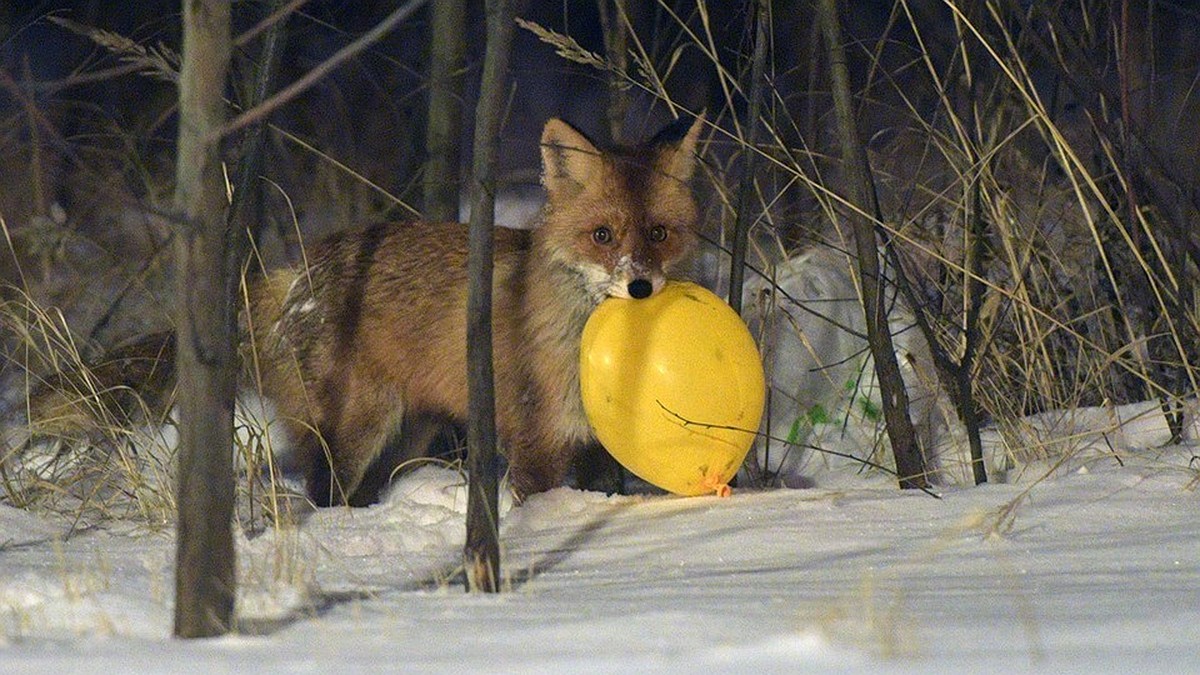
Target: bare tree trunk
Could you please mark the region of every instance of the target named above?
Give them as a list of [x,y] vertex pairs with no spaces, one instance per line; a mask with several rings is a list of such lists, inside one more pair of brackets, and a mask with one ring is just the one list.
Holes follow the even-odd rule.
[[228,268],[227,246],[231,237],[226,224],[227,203],[218,140],[225,117],[224,99],[226,75],[230,56],[230,4],[228,0],[183,0],[183,60],[180,77],[180,112],[175,204],[181,218],[176,242],[178,294],[177,329],[180,427],[175,624],[176,637],[205,637],[228,632],[233,618],[236,578],[231,522],[233,499],[232,445],[233,405],[237,372],[235,316],[233,294],[237,270]]
[[433,221],[457,221],[459,209],[460,163],[461,158],[460,145],[463,129],[462,82],[465,48],[465,0],[439,0],[431,6],[430,68],[426,142],[427,159],[425,167],[423,186],[423,212],[426,219]]
[[[917,290],[917,282],[906,275],[903,262],[894,247],[888,250],[895,277],[895,283],[913,310],[917,325],[928,344],[939,383],[953,402],[968,439],[973,479],[976,485],[988,482],[981,437],[979,409],[974,396],[975,366],[983,338],[980,328],[980,318],[984,300],[985,288],[980,279],[986,278],[990,257],[987,242],[987,223],[982,202],[982,171],[971,171],[972,178],[968,187],[969,199],[964,208],[964,219],[968,237],[963,264],[963,310],[958,328],[962,338],[962,349],[955,358],[941,342],[933,326],[942,318],[942,303],[932,304],[922,302],[923,293]],[[983,147],[983,132],[979,109],[980,73],[974,72],[982,61],[972,43],[959,41],[958,47],[962,52],[963,75],[968,85],[967,99],[970,104],[970,121],[965,127],[966,140],[961,144],[968,155],[967,164],[972,167],[980,165],[979,149]],[[977,5],[969,8],[971,24],[979,25],[983,7]],[[962,36],[966,31],[956,31],[956,36]]]
[[[265,171],[266,142],[270,115],[265,115],[251,126],[244,136],[239,148],[238,157],[237,181],[229,211],[231,234],[236,233],[236,238],[228,253],[231,263],[240,267],[247,248],[243,244],[257,237],[267,221],[265,180],[261,180]],[[272,23],[266,34],[257,58],[257,64],[249,89],[245,109],[253,109],[266,100],[274,80],[279,60],[286,44],[287,17],[285,16]],[[277,12],[284,0],[271,0],[268,10],[272,13]]]
[[771,16],[771,0],[755,0],[755,39],[749,90],[749,103],[746,138],[743,148],[745,173],[738,193],[738,208],[732,245],[732,256],[730,272],[729,305],[740,314],[742,307],[742,295],[751,211],[751,204],[755,195],[755,173],[758,157],[757,144],[759,132],[765,73]]
[[607,114],[610,136],[615,143],[622,143],[626,141],[624,128],[629,106],[628,87],[621,74],[627,70],[628,61],[627,0],[596,0],[599,13],[605,46],[606,59],[614,66],[609,73]]
[[470,281],[467,319],[469,407],[468,434],[469,487],[466,543],[464,553],[467,589],[494,593],[499,590],[500,558],[498,536],[498,468],[497,464],[492,339],[492,297],[494,200],[496,191],[496,164],[506,91],[505,86],[514,22],[513,10],[509,0],[487,0],[487,39],[480,94],[477,105],[473,171],[476,188],[470,224],[468,270]]
[[842,39],[837,0],[821,0],[818,7],[819,17],[829,55],[832,92],[841,145],[842,159],[850,186],[854,209],[849,215],[853,228],[861,282],[868,341],[881,391],[884,417],[895,460],[900,487],[907,490],[927,487],[925,464],[909,414],[909,400],[897,361],[889,326],[874,223],[880,221],[880,211],[866,154],[857,129],[851,99],[848,68]]
[[[754,31],[755,39],[748,85],[742,89],[749,92],[749,105],[742,148],[744,173],[738,192],[736,218],[732,237],[728,303],[734,311],[741,315],[743,304],[743,292],[749,231],[751,222],[752,204],[756,194],[758,157],[757,145],[761,126],[763,92],[766,74],[767,52],[772,17],[770,0],[756,0],[754,4]],[[763,474],[757,453],[750,453],[747,458],[749,472],[760,479]],[[770,458],[771,440],[769,433],[764,439],[764,456]],[[771,390],[768,386],[767,395],[768,419],[770,414]]]
[[[963,333],[963,348],[955,371],[956,391],[955,398],[960,418],[967,433],[973,478],[976,485],[987,483],[986,465],[984,460],[979,418],[973,387],[976,360],[983,337],[980,328],[980,318],[983,306],[985,289],[980,280],[986,277],[988,260],[987,227],[982,200],[982,173],[973,172],[974,178],[970,187],[970,202],[966,219],[970,242],[967,248],[963,288],[964,300]],[[966,144],[969,149],[971,164],[976,165],[981,159],[976,156],[976,149],[982,147],[982,128],[979,116],[978,85],[979,75],[968,71],[968,94],[971,105],[971,125],[968,132],[973,143]],[[964,59],[964,67],[969,69],[983,60],[974,58],[980,50],[971,48],[969,43],[963,46],[965,52],[974,52],[971,58]],[[976,15],[982,14],[984,8],[975,6]]]

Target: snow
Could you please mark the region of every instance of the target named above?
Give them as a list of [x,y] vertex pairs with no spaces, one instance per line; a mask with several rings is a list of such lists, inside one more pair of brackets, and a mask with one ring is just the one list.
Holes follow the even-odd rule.
[[[866,326],[856,282],[856,262],[832,247],[818,247],[775,265],[771,279],[756,274],[747,279],[743,297],[743,315],[763,349],[764,367],[770,386],[770,407],[764,429],[775,439],[841,451],[862,458],[863,448],[882,447],[884,440],[879,389],[865,336]],[[928,346],[906,306],[898,301],[888,314],[898,361],[910,401],[909,412],[923,448],[938,448],[928,459],[935,470],[962,479],[970,476],[967,461],[954,453],[967,445],[953,433],[957,418],[949,399],[941,393]],[[830,456],[803,452],[778,452],[779,442],[773,454],[764,443],[758,447],[757,465],[778,476],[781,483],[795,488],[807,485],[814,470],[813,463],[824,464]],[[887,452],[874,459],[887,461]]]
[[492,596],[464,593],[455,575],[464,534],[465,486],[459,473],[427,466],[402,477],[380,504],[364,509],[329,508],[298,517],[294,525],[239,534],[239,633],[206,641],[171,640],[173,535],[121,520],[66,535],[72,524],[0,506],[0,665],[11,672],[314,672],[375,670],[429,672],[927,672],[1200,672],[1200,569],[1199,466],[1190,445],[1099,456],[1050,471],[1025,471],[1017,483],[938,489],[939,498],[844,476],[826,488],[735,491],[732,497],[611,496],[562,488],[501,508],[506,592]]
[[[764,429],[807,446],[780,453],[781,442],[750,456],[780,484],[805,489],[735,490],[732,497],[613,496],[562,488],[501,506],[504,592],[494,596],[463,593],[460,580],[466,497],[464,477],[446,467],[424,466],[401,477],[375,507],[300,510],[276,526],[238,532],[238,632],[223,638],[193,641],[172,640],[174,533],[148,518],[104,521],[97,525],[0,506],[0,670],[18,672],[144,672],[161,673],[384,671],[447,672],[1005,672],[1200,672],[1200,404],[1186,402],[1183,445],[1169,445],[1172,435],[1158,402],[1048,412],[983,432],[985,461],[994,484],[970,487],[962,434],[928,375],[927,349],[897,311],[898,346],[924,446],[936,448],[936,495],[896,489],[885,468],[862,469],[864,457],[886,466],[889,460],[862,340],[845,331],[862,320],[851,278],[838,258],[816,255],[782,268],[777,279],[793,300],[781,303],[762,282],[751,282],[747,305],[775,307],[776,314],[750,317],[766,333],[775,407]],[[174,437],[170,426],[134,434],[142,476],[129,490],[140,495],[164,494]],[[241,446],[260,446],[288,471],[287,445],[268,401],[247,397],[239,408]],[[22,480],[38,480],[48,455],[35,444],[24,459]],[[286,515],[295,501],[283,500],[276,509]]]

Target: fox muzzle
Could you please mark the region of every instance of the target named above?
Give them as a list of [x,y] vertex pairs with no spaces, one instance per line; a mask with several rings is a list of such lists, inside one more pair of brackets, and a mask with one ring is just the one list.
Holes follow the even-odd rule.
[[649,280],[642,278],[638,278],[629,282],[627,289],[630,297],[637,299],[643,299],[649,297],[653,292],[653,285]]

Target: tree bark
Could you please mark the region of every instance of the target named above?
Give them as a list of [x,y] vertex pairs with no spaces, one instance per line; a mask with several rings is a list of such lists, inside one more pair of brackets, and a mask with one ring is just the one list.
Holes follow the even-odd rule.
[[175,200],[180,222],[176,245],[178,316],[179,442],[175,636],[189,638],[223,634],[232,627],[236,574],[231,524],[234,488],[232,467],[233,409],[237,372],[235,315],[233,297],[238,271],[229,269],[227,251],[231,237],[226,221],[227,202],[218,140],[225,117],[224,92],[230,54],[230,4],[228,0],[186,0],[182,3],[184,36],[180,84],[180,111]]
[[[241,268],[250,240],[257,239],[268,221],[264,175],[267,137],[270,115],[266,115],[253,124],[244,135],[238,154],[239,160],[234,191],[228,214],[230,235],[235,237],[227,254],[231,264]],[[286,43],[288,15],[282,15],[270,24],[257,57],[257,63],[249,89],[249,97],[245,105],[247,109],[254,109],[266,99],[275,80],[275,73]],[[284,0],[270,0],[269,10],[272,16],[278,15]]]
[[749,105],[746,138],[743,146],[745,171],[738,195],[738,203],[732,246],[729,293],[728,298],[730,306],[740,314],[742,307],[742,297],[749,229],[751,221],[751,206],[755,193],[755,178],[758,156],[757,146],[761,113],[771,14],[770,0],[755,0],[755,39],[749,86]]
[[608,74],[608,102],[606,110],[611,140],[618,144],[626,142],[625,131],[625,121],[629,106],[628,86],[623,76],[627,69],[628,54],[627,9],[627,0],[597,0],[597,5],[605,47],[606,58],[612,67]]
[[[983,306],[985,289],[980,279],[986,278],[988,261],[987,227],[982,200],[982,173],[976,173],[969,187],[970,197],[966,218],[969,240],[964,268],[963,346],[955,374],[956,388],[955,398],[960,418],[967,433],[973,479],[976,485],[986,483],[987,479],[978,412],[973,388],[976,358],[983,338],[980,328],[980,319]],[[972,166],[980,162],[976,149],[982,147],[983,141],[979,116],[978,75],[968,70],[968,97],[971,104],[971,123],[967,132],[972,142],[967,145]],[[975,58],[980,50],[972,49],[969,41],[962,48],[972,56],[963,60],[965,69],[983,60]],[[977,18],[984,12],[981,6],[974,6],[974,12]]]
[[882,220],[867,157],[854,118],[845,50],[843,46],[837,0],[820,0],[818,12],[829,56],[831,87],[840,140],[842,160],[850,187],[853,209],[849,215],[854,233],[869,345],[879,383],[886,427],[893,451],[900,488],[919,489],[927,486],[925,464],[909,414],[909,400],[897,361],[889,326],[874,223]]
[[465,50],[465,0],[439,0],[431,6],[430,67],[426,141],[427,158],[423,183],[423,209],[425,218],[432,221],[457,221],[459,211],[460,163],[461,159],[460,142],[463,133],[462,78]]
[[498,535],[498,468],[497,464],[492,337],[492,297],[494,200],[496,191],[496,165],[506,91],[505,85],[514,23],[513,11],[509,0],[487,0],[487,39],[480,94],[476,110],[473,173],[476,187],[470,224],[468,270],[470,281],[467,318],[469,407],[468,434],[469,485],[466,541],[464,556],[467,589],[488,592],[499,591],[500,557]]

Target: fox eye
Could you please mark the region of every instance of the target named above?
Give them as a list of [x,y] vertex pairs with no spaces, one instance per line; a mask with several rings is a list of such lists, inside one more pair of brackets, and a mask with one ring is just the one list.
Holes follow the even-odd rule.
[[613,240],[613,233],[610,227],[606,226],[601,226],[594,229],[591,234],[592,238],[595,243],[603,245],[611,243]]
[[668,235],[668,232],[665,226],[661,225],[656,225],[651,227],[648,233],[649,239],[653,242],[660,242],[665,241]]

